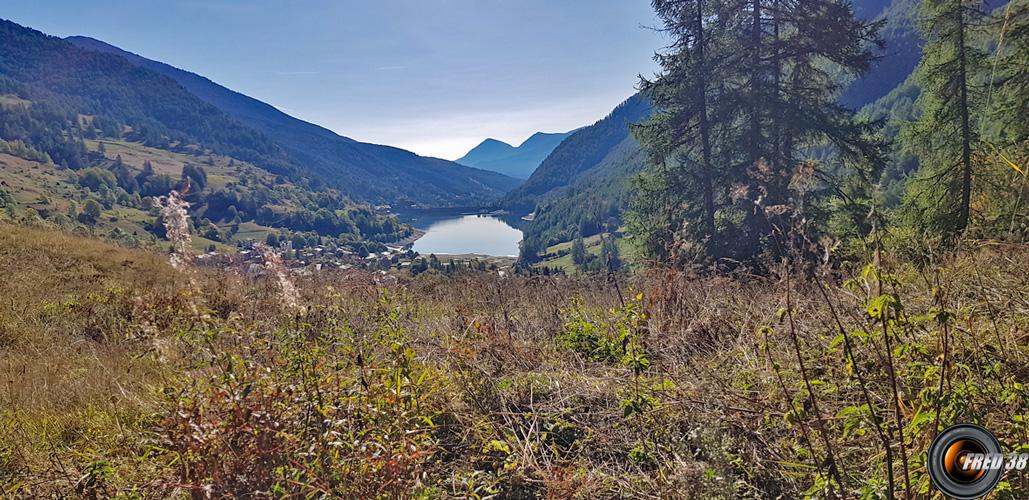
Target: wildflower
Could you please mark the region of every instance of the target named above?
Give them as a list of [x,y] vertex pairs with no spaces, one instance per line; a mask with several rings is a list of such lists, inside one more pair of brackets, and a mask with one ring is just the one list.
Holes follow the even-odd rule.
[[260,253],[265,263],[265,268],[271,272],[276,276],[280,290],[280,297],[288,309],[299,309],[299,294],[297,289],[289,277],[280,255],[272,248],[264,244],[259,243],[254,245],[254,249]]
[[160,208],[167,237],[172,244],[172,250],[169,260],[171,265],[177,269],[182,269],[193,259],[190,251],[191,243],[191,237],[189,232],[188,211],[189,203],[183,197],[184,193],[188,191],[189,186],[188,182],[182,194],[174,190],[170,192],[168,196],[163,196],[157,199]]

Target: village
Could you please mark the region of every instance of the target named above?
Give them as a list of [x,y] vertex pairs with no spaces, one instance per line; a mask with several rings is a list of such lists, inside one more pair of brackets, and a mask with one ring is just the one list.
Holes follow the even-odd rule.
[[[295,249],[292,242],[284,239],[274,250],[281,258],[283,265],[291,275],[304,276],[323,271],[352,269],[376,272],[382,275],[396,274],[400,273],[414,275],[429,271],[450,274],[469,270],[495,272],[501,275],[508,274],[515,263],[515,258],[469,254],[461,255],[423,255],[413,250],[411,241],[401,245],[395,244],[379,245],[379,252],[369,252],[363,245],[356,250],[347,246],[319,245]],[[196,262],[200,265],[225,269],[233,269],[253,277],[267,272],[264,255],[256,247],[264,244],[248,241],[243,243],[238,252],[207,252],[196,257]]]

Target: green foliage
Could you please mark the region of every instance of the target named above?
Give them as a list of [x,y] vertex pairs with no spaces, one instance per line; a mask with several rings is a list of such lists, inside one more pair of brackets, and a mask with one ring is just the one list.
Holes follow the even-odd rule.
[[101,217],[102,211],[100,204],[95,199],[88,199],[83,206],[83,210],[78,217],[81,222],[92,225],[97,223]]
[[556,339],[568,348],[582,354],[588,358],[597,361],[613,361],[617,359],[621,349],[616,340],[611,336],[606,323],[595,323],[583,317],[579,317],[565,324],[562,332]]
[[926,0],[922,5],[921,31],[926,40],[920,64],[913,77],[922,91],[915,106],[919,114],[901,127],[901,142],[907,151],[915,156],[920,167],[907,184],[901,207],[897,211],[897,224],[911,233],[913,238],[938,238],[943,243],[953,243],[955,238],[970,229],[979,237],[1017,237],[1022,230],[1013,222],[1021,216],[1020,200],[1027,188],[1023,173],[1020,178],[1017,165],[1025,161],[1027,136],[1024,120],[1013,118],[1029,96],[1026,74],[1024,40],[1010,35],[1025,31],[1025,6],[1013,1],[989,14],[981,3],[953,0]]
[[922,91],[917,101],[921,114],[917,121],[909,122],[902,130],[905,140],[917,154],[922,167],[917,181],[912,183],[905,200],[905,208],[927,232],[949,234],[961,233],[968,225],[971,187],[972,155],[978,151],[979,131],[973,124],[972,117],[985,98],[985,87],[978,83],[986,73],[985,56],[976,46],[972,33],[981,23],[984,15],[977,3],[960,0],[926,0],[922,6],[924,20],[922,32],[926,39],[920,64],[914,77]]
[[606,237],[602,237],[601,249],[599,258],[606,271],[611,272],[618,271],[622,266],[622,262],[619,249],[615,239],[611,236]]
[[9,207],[13,208],[17,203],[13,196],[9,193],[7,189],[1,186],[0,187],[0,208],[5,208]]
[[[858,21],[848,5],[825,2],[770,5],[758,0],[744,6],[752,15],[738,15],[738,3],[657,1],[653,5],[674,43],[656,58],[663,70],[654,80],[642,80],[642,93],[654,102],[656,113],[634,130],[650,157],[648,176],[641,183],[632,228],[641,238],[646,255],[663,260],[690,261],[697,255],[752,263],[760,255],[782,253],[769,235],[779,231],[792,240],[794,229],[789,221],[796,213],[813,222],[808,231],[825,222],[815,199],[839,196],[816,179],[853,176],[866,179],[882,165],[880,142],[874,137],[875,125],[856,119],[851,111],[835,103],[840,86],[833,73],[858,75],[867,70],[874,57],[868,47],[878,42],[877,25]],[[851,201],[857,190],[837,199]],[[815,163],[816,153],[829,158]],[[807,29],[811,22],[821,29]]]
[[7,141],[0,139],[0,153],[7,154],[28,160],[43,163],[51,163],[52,161],[50,157],[47,153],[41,152],[27,145],[23,141],[16,139],[12,141]]
[[572,244],[571,253],[572,260],[575,265],[581,266],[587,263],[587,251],[581,234],[580,236],[576,237]]
[[191,189],[194,189],[198,191],[203,191],[207,185],[207,172],[200,166],[195,166],[188,163],[183,166],[182,177],[184,180],[188,178],[190,182]]
[[91,167],[81,170],[78,174],[79,179],[78,181],[80,185],[86,187],[95,192],[100,192],[102,188],[108,189],[112,189],[117,186],[117,180],[111,172],[100,168]]
[[526,247],[521,253],[522,261],[531,263],[546,247],[573,239],[578,235],[586,237],[617,227],[630,198],[630,178],[640,172],[644,165],[645,155],[629,131],[630,125],[645,119],[651,112],[650,103],[637,94],[616,107],[608,116],[594,124],[576,131],[556,148],[523,185],[513,190],[500,201],[501,205],[513,211],[533,212],[535,218],[524,227]]
[[994,13],[995,22],[1000,22],[1003,30],[1003,36],[996,36],[998,44],[1003,40],[1003,45],[999,47],[991,63],[997,63],[995,77],[997,84],[987,117],[994,123],[986,123],[997,134],[996,142],[1002,145],[1023,144],[1029,139],[1029,124],[1025,118],[1029,113],[1029,43],[1029,4],[1023,1],[1011,1],[998,8]]

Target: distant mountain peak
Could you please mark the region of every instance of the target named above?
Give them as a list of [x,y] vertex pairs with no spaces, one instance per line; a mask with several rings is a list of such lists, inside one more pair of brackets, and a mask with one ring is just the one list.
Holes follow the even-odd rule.
[[554,147],[558,144],[565,138],[572,134],[574,130],[569,132],[557,133],[537,132],[533,134],[519,145],[518,148],[529,146],[542,141],[555,142]]
[[456,162],[463,165],[493,171],[517,178],[527,179],[540,164],[571,132],[563,133],[552,133],[536,132],[516,147],[506,142],[491,138],[487,138]]
[[466,164],[461,161],[478,154],[489,153],[494,153],[498,151],[507,152],[516,148],[509,143],[493,138],[487,138],[480,143],[461,159],[457,160],[457,163]]

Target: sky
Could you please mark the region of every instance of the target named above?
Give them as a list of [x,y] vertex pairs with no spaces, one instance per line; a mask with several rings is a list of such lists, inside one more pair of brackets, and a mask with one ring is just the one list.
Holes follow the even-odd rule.
[[203,75],[222,85],[278,107],[285,112],[357,140],[401,147],[425,155],[455,160],[488,136],[517,145],[535,132],[563,132],[596,122],[633,93],[640,74],[651,75],[657,68],[651,56],[665,44],[647,0],[209,0],[0,0],[0,16],[55,36],[83,35],[96,38],[143,56]]

